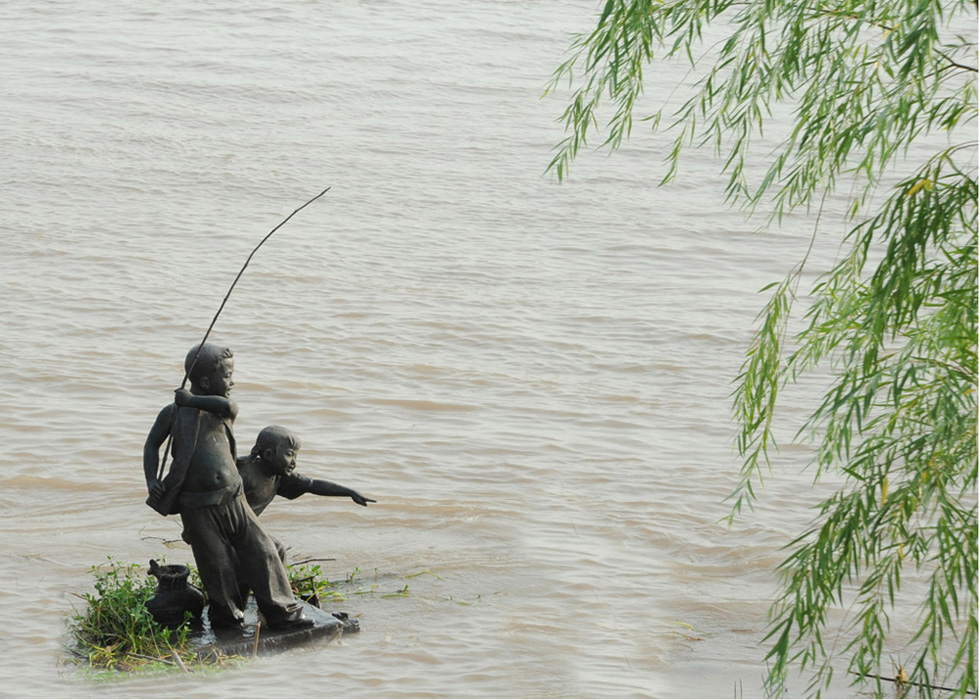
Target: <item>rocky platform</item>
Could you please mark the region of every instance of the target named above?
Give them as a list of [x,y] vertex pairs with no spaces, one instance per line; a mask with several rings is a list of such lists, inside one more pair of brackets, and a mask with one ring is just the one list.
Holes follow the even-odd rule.
[[212,630],[206,608],[202,626],[190,634],[190,641],[201,655],[216,651],[229,655],[247,657],[277,653],[296,646],[317,642],[326,643],[346,634],[359,632],[358,621],[341,612],[329,613],[308,603],[302,603],[305,616],[313,621],[314,625],[300,629],[280,631],[268,629],[265,625],[259,625],[260,617],[254,602],[251,601],[245,612],[245,626],[243,630]]

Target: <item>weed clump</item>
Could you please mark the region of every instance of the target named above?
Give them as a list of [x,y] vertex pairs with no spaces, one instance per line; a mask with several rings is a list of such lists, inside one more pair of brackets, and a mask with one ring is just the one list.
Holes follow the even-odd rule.
[[[342,582],[329,581],[324,575],[320,566],[311,560],[292,564],[286,566],[292,589],[296,596],[317,607],[322,607],[325,602],[341,602],[345,600],[344,594],[340,587]],[[353,574],[348,579],[349,583]]]
[[[119,672],[150,671],[171,669],[185,672],[218,669],[241,661],[240,657],[226,655],[214,648],[204,651],[190,640],[192,630],[189,618],[175,629],[170,629],[156,621],[146,607],[146,603],[156,592],[156,581],[148,576],[140,565],[120,563],[109,557],[107,564],[93,567],[91,571],[95,579],[94,592],[77,596],[85,601],[85,609],[75,614],[69,624],[71,639],[69,650],[74,658],[96,672]],[[315,606],[344,601],[343,582],[332,582],[326,579],[319,565],[310,560],[286,567],[295,594]],[[190,583],[200,587],[199,571],[191,566]],[[346,584],[352,584],[357,570],[347,578]]]
[[190,627],[187,622],[172,630],[156,622],[145,606],[146,601],[155,594],[155,584],[145,576],[138,564],[122,564],[110,558],[108,564],[91,568],[95,579],[95,592],[80,596],[86,603],[86,608],[71,619],[70,627],[73,643],[71,651],[75,657],[85,660],[92,670],[119,671],[149,670],[163,667],[174,668],[187,672],[189,668],[219,667],[229,658],[213,653],[201,655],[188,640]]

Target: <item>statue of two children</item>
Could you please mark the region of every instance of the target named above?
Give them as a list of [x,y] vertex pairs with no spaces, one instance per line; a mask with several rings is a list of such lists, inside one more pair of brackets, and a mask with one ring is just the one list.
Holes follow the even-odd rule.
[[[206,342],[191,349],[184,362],[191,388],[175,390],[175,401],[161,410],[144,444],[143,466],[149,497],[146,503],[164,515],[179,513],[183,524],[182,538],[189,543],[210,602],[210,621],[215,628],[242,628],[244,621],[245,598],[250,588],[269,628],[296,629],[311,626],[314,622],[304,616],[300,602],[294,596],[286,572],[284,546],[265,532],[257,517],[277,494],[291,499],[306,493],[328,496],[345,496],[362,506],[373,501],[348,488],[326,481],[301,476],[293,472],[300,441],[286,429],[273,425],[262,430],[250,455],[237,461],[233,425],[239,408],[229,397],[233,385],[234,356],[230,350]],[[160,480],[160,447],[169,443],[173,458],[168,475]]]

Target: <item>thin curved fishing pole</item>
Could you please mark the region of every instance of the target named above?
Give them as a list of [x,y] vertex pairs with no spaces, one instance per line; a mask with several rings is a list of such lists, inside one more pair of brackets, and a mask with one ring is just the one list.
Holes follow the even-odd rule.
[[181,388],[185,387],[191,371],[196,363],[202,348],[209,336],[235,287],[255,254],[270,237],[296,214],[328,191],[331,187],[328,187],[296,209],[268,233],[251,252],[229,288],[203,338],[191,363],[186,369]]
[[[293,216],[330,190],[329,186],[297,208],[269,232],[250,253],[242,267],[234,279],[204,335],[190,364],[186,367],[184,376],[180,388],[185,388],[189,375],[196,363],[201,351],[233,291],[255,254],[275,232],[288,222]],[[173,438],[172,432],[168,440],[158,472],[158,479],[162,480],[166,465],[167,455],[169,454]]]

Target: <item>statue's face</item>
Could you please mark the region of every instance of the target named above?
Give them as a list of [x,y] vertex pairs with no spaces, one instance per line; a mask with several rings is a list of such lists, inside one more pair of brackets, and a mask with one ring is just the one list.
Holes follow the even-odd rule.
[[280,440],[272,454],[268,455],[270,463],[275,473],[284,476],[292,472],[295,468],[297,455],[299,450],[286,440]]
[[206,382],[202,382],[208,393],[212,395],[225,396],[229,395],[234,384],[232,377],[234,369],[234,358],[223,358],[214,372],[213,372],[206,378]]

